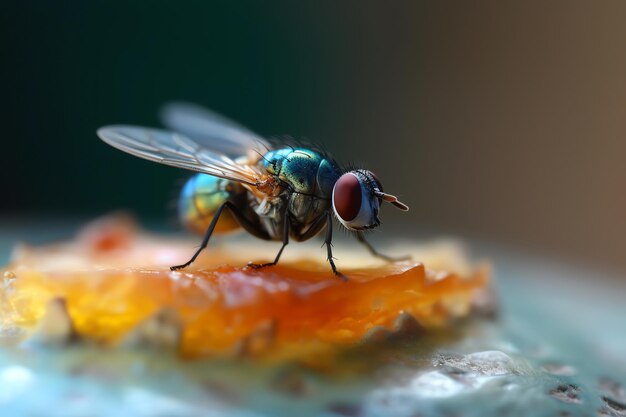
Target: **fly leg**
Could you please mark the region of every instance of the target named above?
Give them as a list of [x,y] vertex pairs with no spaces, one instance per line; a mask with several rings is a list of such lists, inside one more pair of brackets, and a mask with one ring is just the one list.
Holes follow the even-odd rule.
[[362,232],[356,232],[356,236],[358,241],[364,245],[372,255],[388,262],[393,262],[409,260],[411,259],[411,256],[392,257],[381,253],[376,250],[366,239]]
[[325,241],[324,243],[327,247],[327,259],[330,264],[332,270],[334,274],[344,281],[344,282],[349,280],[344,274],[337,270],[332,252],[332,224],[333,218],[329,210],[327,216],[326,232]]
[[284,249],[289,243],[289,216],[286,211],[284,214],[284,223],[283,234],[282,245],[273,262],[258,264],[250,262],[249,261],[248,266],[253,268],[258,269],[269,266],[273,266],[277,264],[281,256]]
[[226,201],[218,208],[207,230],[200,246],[189,261],[183,264],[169,267],[172,271],[186,268],[194,262],[199,255],[207,246],[211,236],[224,209],[227,208],[233,215],[239,224],[247,230],[254,231],[256,236],[265,239],[269,239],[268,235],[260,230],[247,218],[243,214],[237,206],[230,201]]

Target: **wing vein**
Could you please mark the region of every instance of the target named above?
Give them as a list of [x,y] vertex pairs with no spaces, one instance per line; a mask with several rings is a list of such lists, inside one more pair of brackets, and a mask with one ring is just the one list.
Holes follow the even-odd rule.
[[250,163],[244,162],[239,163],[226,156],[217,153],[178,133],[162,130],[126,125],[104,127],[98,130],[98,134],[103,141],[116,148],[139,157],[167,165],[199,172],[232,180],[252,186],[256,185],[262,177],[262,172]]

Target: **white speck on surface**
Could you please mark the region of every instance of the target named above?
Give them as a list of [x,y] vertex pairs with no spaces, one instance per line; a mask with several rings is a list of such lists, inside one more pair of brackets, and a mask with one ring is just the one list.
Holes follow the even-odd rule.
[[426,397],[432,397],[436,398],[447,397],[454,395],[460,392],[464,389],[464,384],[439,371],[433,371],[418,376],[418,377],[411,381],[410,388],[415,394]]
[[32,384],[35,378],[32,372],[27,368],[15,365],[11,365],[0,369],[0,387],[3,387],[0,391],[0,405],[14,400],[23,393],[28,391]]
[[433,364],[438,367],[442,367],[460,370],[466,372],[471,372],[487,376],[495,376],[511,374],[518,372],[511,357],[500,351],[487,351],[477,352],[466,355],[449,355],[441,354],[436,357]]

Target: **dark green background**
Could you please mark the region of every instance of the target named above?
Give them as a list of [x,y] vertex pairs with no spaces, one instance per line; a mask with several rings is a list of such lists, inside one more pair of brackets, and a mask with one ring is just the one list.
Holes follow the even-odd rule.
[[626,3],[620,0],[462,1],[242,1],[238,2],[180,1],[42,1],[3,1],[0,27],[2,43],[2,144],[0,221],[56,215],[91,217],[120,208],[133,210],[140,218],[162,220],[173,217],[167,205],[175,198],[178,179],[186,177],[183,172],[130,157],[101,143],[94,134],[98,126],[114,123],[156,125],[158,106],[171,99],[192,100],[220,111],[264,135],[288,134],[322,143],[342,161],[361,164],[375,171],[389,191],[398,194],[412,207],[407,215],[385,206],[381,217],[384,225],[411,231],[429,228],[458,235],[480,237],[555,256],[626,268],[626,76]]
[[[290,134],[323,142],[339,151],[351,142],[358,148],[358,140],[337,137],[332,128],[358,97],[349,97],[355,78],[360,78],[361,62],[350,55],[361,54],[359,22],[350,22],[364,17],[353,6],[334,6],[332,1],[313,9],[296,2],[66,2],[13,2],[3,17],[3,37],[8,40],[4,52],[3,77],[6,81],[4,139],[9,146],[4,159],[3,177],[8,194],[0,207],[2,211],[71,212],[99,213],[123,206],[147,215],[163,215],[166,201],[175,195],[175,179],[185,175],[181,172],[140,161],[108,148],[95,137],[95,129],[103,124],[120,123],[158,125],[157,110],[166,100],[183,99],[204,104],[226,114],[263,134]],[[343,151],[346,158],[360,157],[357,148],[355,153]],[[370,56],[364,62],[379,60],[383,57]]]

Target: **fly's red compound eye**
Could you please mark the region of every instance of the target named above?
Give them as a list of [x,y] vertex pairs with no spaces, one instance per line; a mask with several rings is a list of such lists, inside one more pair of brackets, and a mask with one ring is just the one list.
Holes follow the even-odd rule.
[[362,192],[360,183],[357,177],[350,173],[346,173],[339,178],[335,185],[333,193],[333,205],[336,213],[344,222],[350,222],[356,218],[361,208],[362,196]]

